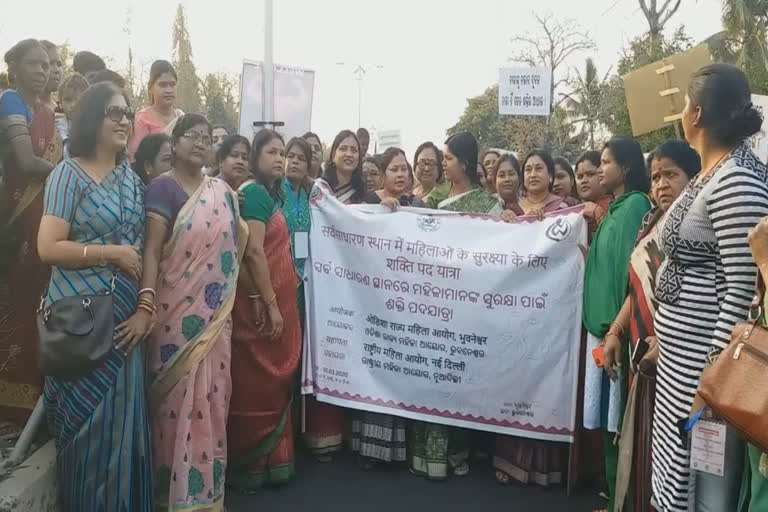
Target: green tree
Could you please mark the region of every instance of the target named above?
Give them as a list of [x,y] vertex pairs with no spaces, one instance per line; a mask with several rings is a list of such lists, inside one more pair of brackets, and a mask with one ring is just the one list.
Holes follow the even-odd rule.
[[197,75],[193,57],[192,47],[183,5],[179,4],[177,8],[176,16],[173,28],[173,63],[178,77],[177,92],[177,106],[186,112],[200,112],[201,108],[200,87],[200,81]]
[[[512,36],[511,41],[517,50],[510,60],[527,64],[531,66],[540,66],[550,68],[550,82],[551,114],[546,120],[545,140],[542,147],[553,149],[555,138],[569,132],[570,128],[563,126],[555,126],[554,122],[559,118],[554,113],[560,102],[555,100],[555,92],[561,86],[566,85],[569,79],[568,73],[560,73],[568,60],[576,54],[594,50],[596,46],[587,31],[576,22],[570,19],[560,20],[549,14],[545,15],[534,13],[537,28],[535,32]],[[560,116],[561,122],[569,123],[568,116]]]
[[[612,76],[605,88],[603,96],[603,102],[605,107],[603,123],[614,136],[632,136],[632,129],[627,105],[623,79],[622,77],[632,71],[666,57],[686,51],[692,48],[692,39],[687,35],[683,25],[673,32],[671,36],[662,35],[661,39],[653,42],[648,34],[634,39],[624,51],[616,67],[616,75]],[[650,151],[663,141],[676,136],[672,125],[659,130],[636,137],[645,151]]]
[[238,104],[235,98],[235,93],[237,84],[235,80],[222,73],[217,74],[209,73],[205,77],[202,83],[202,94],[204,101],[204,106],[203,111],[208,120],[213,124],[221,124],[225,126],[230,133],[236,131],[238,119]]
[[575,70],[576,76],[568,82],[573,91],[563,95],[566,99],[566,106],[572,118],[572,122],[581,124],[584,131],[588,136],[589,148],[595,148],[595,134],[599,129],[604,118],[604,93],[607,86],[609,73],[600,78],[596,67],[592,58],[587,58],[585,62],[584,71]]
[[498,113],[498,85],[492,85],[482,95],[468,99],[467,107],[457,123],[447,131],[448,136],[461,131],[468,131],[476,137],[481,148],[497,147],[512,150],[522,155],[535,148],[547,147],[556,154],[572,158],[582,150],[586,137],[580,133],[573,134],[573,126],[568,119],[568,113],[562,107],[556,107],[551,117],[553,130],[549,131],[548,118],[541,116],[503,116]]
[[752,91],[759,94],[768,94],[768,50],[766,38],[768,23],[768,0],[725,0],[723,4],[722,19],[724,32],[715,36],[712,40],[714,44],[713,53],[721,60],[735,64],[742,68],[748,77]]

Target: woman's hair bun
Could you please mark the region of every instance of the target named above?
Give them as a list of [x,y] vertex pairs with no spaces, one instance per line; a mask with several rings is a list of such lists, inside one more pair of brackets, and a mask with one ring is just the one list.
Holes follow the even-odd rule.
[[752,102],[748,102],[741,111],[737,111],[733,113],[732,121],[734,130],[738,135],[740,139],[746,139],[757,133],[761,130],[763,122],[763,114],[754,106]]

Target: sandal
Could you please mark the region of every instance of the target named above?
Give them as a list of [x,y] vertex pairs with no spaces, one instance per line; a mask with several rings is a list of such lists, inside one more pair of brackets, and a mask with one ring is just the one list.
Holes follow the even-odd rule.
[[460,477],[468,475],[470,471],[470,467],[468,463],[467,462],[463,462],[456,466],[453,470],[453,474]]
[[498,484],[505,485],[505,486],[510,484],[510,479],[509,475],[502,471],[498,470],[495,473],[496,480]]

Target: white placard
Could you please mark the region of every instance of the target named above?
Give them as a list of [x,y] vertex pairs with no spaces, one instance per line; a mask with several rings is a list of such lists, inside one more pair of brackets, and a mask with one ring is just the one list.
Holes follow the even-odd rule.
[[306,273],[307,309],[306,367],[302,379],[303,393],[315,393],[319,401],[438,423],[547,440],[569,441],[573,439],[580,339],[586,227],[580,207],[556,213],[542,221],[507,224],[496,219],[412,209],[389,213],[384,206],[344,206],[319,184],[312,190],[310,252]]
[[768,162],[768,96],[752,94],[751,99],[757,109],[761,111],[764,117],[761,131],[750,138],[748,141],[754,152],[761,160],[764,163]]
[[[314,80],[314,71],[289,67],[275,64],[274,83],[274,100],[275,118],[267,121],[280,121],[286,124],[277,129],[286,139],[302,135],[311,130]],[[254,133],[252,123],[256,121],[264,121],[263,96],[263,87],[264,77],[263,66],[262,62],[244,61],[241,83],[239,133],[250,139]]]
[[499,85],[498,89],[499,103],[499,115],[517,115],[546,116],[550,115],[551,101],[551,72],[549,68],[543,67],[529,67],[527,68],[500,68],[499,73]]
[[387,148],[394,147],[401,148],[401,130],[382,130],[377,132],[377,146],[376,150],[379,154],[384,152]]

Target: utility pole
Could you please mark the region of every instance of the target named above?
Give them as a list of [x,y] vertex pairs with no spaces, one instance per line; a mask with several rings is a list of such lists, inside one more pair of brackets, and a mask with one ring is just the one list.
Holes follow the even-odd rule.
[[[370,66],[366,66],[362,64],[354,64],[353,74],[357,82],[358,92],[357,113],[358,123],[358,128],[362,127],[362,118],[361,114],[362,108],[363,81],[367,73],[369,68],[374,67],[377,69],[383,69],[383,65],[378,64]],[[337,62],[337,66],[346,66],[347,64],[343,62]]]
[[265,0],[265,10],[264,14],[265,30],[264,69],[264,85],[263,89],[264,99],[263,103],[264,107],[264,122],[274,121],[274,69],[273,46],[273,0]]

